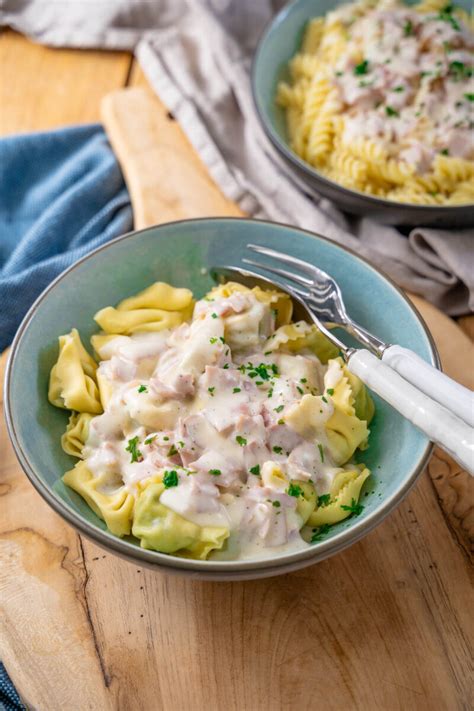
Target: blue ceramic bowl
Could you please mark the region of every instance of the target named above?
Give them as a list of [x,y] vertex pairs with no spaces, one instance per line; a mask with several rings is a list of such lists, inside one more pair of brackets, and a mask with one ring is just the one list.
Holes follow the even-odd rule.
[[58,352],[57,337],[75,327],[79,329],[85,344],[97,328],[92,318],[96,311],[139,291],[157,279],[190,288],[199,297],[213,285],[207,270],[214,264],[241,265],[247,243],[252,242],[284,251],[318,265],[336,278],[340,285],[350,314],[360,323],[388,342],[397,343],[410,348],[431,363],[437,363],[437,355],[430,336],[416,311],[399,289],[378,271],[360,258],[323,238],[285,225],[242,219],[213,218],[170,223],[123,236],[89,254],[59,276],[42,294],[25,317],[13,344],[6,374],[5,405],[8,428],[18,459],[36,489],[58,513],[78,530],[105,548],[141,564],[176,572],[187,572],[201,578],[220,579],[252,578],[277,574],[308,565],[337,552],[358,540],[384,519],[407,493],[426,463],[431,447],[426,437],[375,396],[376,414],[371,426],[370,447],[362,456],[374,474],[365,484],[362,496],[364,511],[359,517],[347,520],[332,528],[326,539],[303,551],[260,561],[229,562],[189,560],[141,549],[134,538],[119,539],[109,533],[82,498],[62,483],[61,475],[77,461],[61,451],[60,438],[67,424],[68,413],[50,405],[47,396],[49,374]]
[[[450,206],[443,207],[405,204],[377,198],[342,186],[327,178],[299,157],[288,144],[284,110],[275,103],[276,89],[280,80],[288,78],[287,63],[299,49],[307,21],[334,9],[342,0],[297,0],[286,5],[274,19],[262,35],[255,54],[252,69],[252,85],[255,107],[264,131],[279,154],[295,174],[317,192],[333,201],[341,210],[370,217],[387,224],[413,226],[418,225],[444,227],[466,227],[474,225],[474,205]],[[468,0],[457,0],[456,4],[470,12],[472,2]]]

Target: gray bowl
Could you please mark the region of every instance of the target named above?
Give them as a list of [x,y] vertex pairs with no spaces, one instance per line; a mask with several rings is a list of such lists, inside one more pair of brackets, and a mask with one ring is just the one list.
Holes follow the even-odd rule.
[[[426,206],[395,202],[371,196],[342,186],[324,176],[294,153],[288,144],[285,121],[284,110],[275,104],[275,95],[278,82],[287,78],[287,63],[299,48],[306,23],[310,18],[323,15],[343,2],[328,0],[296,0],[284,7],[265,30],[259,42],[252,65],[252,89],[256,110],[265,133],[281,157],[301,180],[307,183],[310,188],[333,201],[339,209],[358,215],[369,216],[382,223],[403,226],[428,226],[441,228],[474,226],[474,204],[455,206]],[[458,0],[457,4],[470,12],[470,0]]]

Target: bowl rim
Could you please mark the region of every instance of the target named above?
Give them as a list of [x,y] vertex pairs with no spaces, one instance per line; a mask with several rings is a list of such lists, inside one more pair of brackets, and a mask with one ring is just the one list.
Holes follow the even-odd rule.
[[401,297],[420,324],[428,343],[432,360],[436,367],[440,368],[440,358],[432,336],[422,316],[403,291],[384,272],[350,249],[340,245],[321,235],[288,224],[242,217],[205,217],[172,221],[129,232],[105,243],[82,257],[58,275],[35,300],[23,319],[13,340],[6,366],[4,382],[4,408],[7,430],[18,461],[35,489],[50,506],[57,513],[78,531],[101,546],[111,549],[122,557],[156,567],[180,569],[184,572],[216,573],[230,571],[256,571],[271,568],[278,574],[278,569],[302,567],[312,564],[341,551],[359,540],[385,519],[405,497],[413,486],[430,458],[434,445],[428,440],[422,453],[409,472],[402,486],[389,497],[382,500],[377,509],[332,538],[296,552],[260,559],[226,561],[200,560],[180,557],[145,549],[96,526],[85,519],[70,506],[45,483],[24,454],[14,425],[11,386],[16,353],[21,346],[22,339],[37,311],[50,292],[72,272],[99,253],[113,247],[119,243],[159,229],[179,225],[190,228],[197,223],[230,223],[261,224],[271,228],[287,229],[329,244],[333,248],[347,253],[371,270]]
[[316,179],[328,187],[335,188],[353,198],[366,200],[367,206],[379,209],[409,209],[410,213],[423,215],[426,211],[436,212],[442,210],[446,215],[450,213],[454,215],[469,207],[474,207],[474,203],[464,203],[460,205],[423,205],[406,202],[392,201],[349,188],[328,178],[296,154],[274,129],[258,97],[258,92],[256,84],[257,66],[269,35],[280,26],[297,5],[301,4],[308,0],[290,0],[265,26],[258,40],[251,62],[251,91],[254,108],[261,126],[274,148],[279,152],[292,164],[310,178]]

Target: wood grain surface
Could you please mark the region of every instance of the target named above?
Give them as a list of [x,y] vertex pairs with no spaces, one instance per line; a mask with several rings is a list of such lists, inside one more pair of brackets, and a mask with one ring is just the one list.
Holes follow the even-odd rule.
[[[2,417],[0,429],[0,656],[28,706],[42,711],[77,710],[252,711],[279,709],[391,711],[470,709],[470,642],[472,635],[469,541],[474,529],[471,480],[449,458],[438,452],[407,498],[387,520],[363,540],[340,555],[302,571],[267,580],[230,584],[197,582],[140,569],[111,555],[79,536],[43,502],[20,469],[10,446]],[[126,162],[125,171],[131,185],[144,164],[143,174],[161,197],[143,202],[140,225],[193,213],[189,205],[209,205],[209,214],[235,214],[236,208],[219,195],[179,128],[167,116],[167,110],[150,94],[127,92],[106,100],[104,115],[113,145]],[[18,82],[25,87],[34,57],[49,74],[52,88],[44,81],[43,108],[49,97],[59,97],[54,72],[66,71],[61,81],[76,81],[78,87],[90,85],[94,103],[75,110],[55,106],[35,118],[33,105],[9,108],[1,126],[5,131],[52,126],[61,122],[97,120],[99,97],[129,80],[143,87],[144,82],[135,68],[125,74],[126,56],[46,51],[8,33],[0,38],[0,58],[19,68]],[[468,384],[472,345],[456,324],[417,297],[413,298],[434,333],[446,371]],[[148,134],[154,150],[176,152],[190,181],[168,181],[169,161],[150,166],[142,149],[134,153],[127,149],[137,138],[130,131]],[[153,107],[153,116],[134,111],[137,100]],[[141,188],[136,183],[132,191],[136,206]],[[0,372],[5,366],[6,353],[0,359]]]

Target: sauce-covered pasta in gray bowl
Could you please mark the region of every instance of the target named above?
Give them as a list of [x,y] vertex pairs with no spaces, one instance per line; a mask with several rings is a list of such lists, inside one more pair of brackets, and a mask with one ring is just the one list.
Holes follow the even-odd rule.
[[268,138],[293,171],[316,191],[332,200],[342,209],[397,225],[466,226],[474,225],[474,168],[473,113],[474,91],[474,31],[467,1],[452,5],[443,0],[422,0],[416,5],[397,0],[362,0],[350,3],[334,3],[327,0],[297,0],[284,8],[263,34],[254,57],[252,79],[256,109]]
[[403,344],[434,364],[437,356],[419,315],[396,287],[366,262],[324,239],[287,226],[247,219],[215,219],[175,222],[126,235],[96,250],[63,273],[41,296],[25,318],[13,344],[6,376],[5,405],[9,432],[18,457],[32,483],[54,509],[81,532],[112,552],[158,569],[189,574],[206,579],[237,579],[273,575],[308,565],[347,547],[376,526],[406,494],[427,460],[431,447],[426,437],[368,390],[345,366],[337,350],[311,325],[298,319],[289,296],[275,289],[248,288],[238,282],[214,284],[209,274],[213,264],[241,266],[248,242],[273,246],[321,266],[339,281],[348,307],[358,321],[387,341]]

